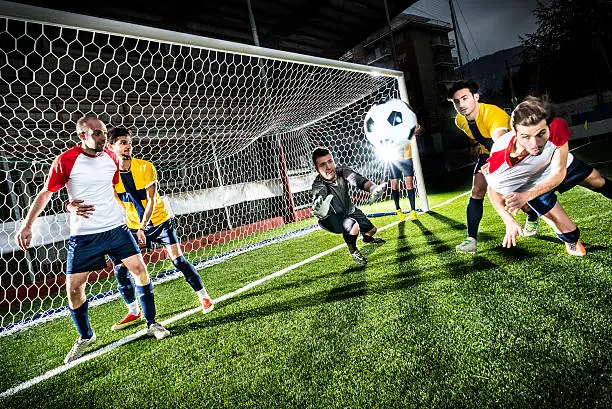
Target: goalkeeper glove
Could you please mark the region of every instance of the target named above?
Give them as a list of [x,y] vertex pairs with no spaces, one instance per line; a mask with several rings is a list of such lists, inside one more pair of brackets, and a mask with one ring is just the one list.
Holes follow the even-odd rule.
[[371,204],[379,200],[383,193],[386,189],[386,184],[384,183],[380,185],[372,185],[370,189],[371,196],[368,202],[370,204]]
[[327,217],[329,211],[331,202],[334,196],[330,194],[324,199],[320,196],[315,199],[313,206],[313,214],[319,219]]

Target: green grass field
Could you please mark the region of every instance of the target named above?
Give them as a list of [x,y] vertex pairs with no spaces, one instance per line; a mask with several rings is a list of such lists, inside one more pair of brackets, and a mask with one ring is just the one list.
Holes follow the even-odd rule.
[[[446,408],[612,408],[612,207],[609,200],[580,187],[560,196],[560,201],[579,226],[588,255],[583,258],[569,257],[549,226],[543,225],[537,237],[521,238],[517,249],[505,250],[500,247],[505,228],[487,200],[480,232],[479,251],[474,257],[456,253],[454,247],[464,238],[467,195],[420,216],[417,222],[396,223],[379,234],[388,241],[379,246],[358,244],[370,261],[366,266],[354,266],[345,247],[218,304],[210,315],[193,314],[167,325],[173,336],[161,341],[145,338],[130,342],[0,400],[0,407],[13,408],[240,408],[397,408],[401,407]],[[0,393],[61,366],[77,334],[70,318],[62,318],[0,339]],[[308,235],[250,252],[199,272],[214,299],[342,243],[342,237],[317,230]],[[155,287],[160,322],[198,306],[191,288],[181,278]],[[92,309],[89,316],[98,338],[94,352],[144,327],[114,333],[109,327],[126,312],[123,303],[119,300]],[[430,201],[433,207],[467,190],[469,179],[464,178],[443,191],[433,186]],[[380,228],[395,222],[395,216],[373,219]],[[376,207],[388,210],[393,207],[389,201]]]

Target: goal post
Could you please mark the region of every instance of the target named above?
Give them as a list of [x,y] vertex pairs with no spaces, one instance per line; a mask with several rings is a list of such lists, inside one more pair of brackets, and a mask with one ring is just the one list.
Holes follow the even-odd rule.
[[[158,168],[158,191],[173,215],[185,254],[199,268],[316,225],[311,212],[312,200],[310,190],[315,175],[309,152],[317,145],[328,146],[339,165],[349,166],[379,184],[386,179],[386,165],[377,159],[363,132],[363,119],[370,106],[389,97],[408,100],[402,72],[279,51],[25,5],[0,1],[0,249],[0,336],[22,328],[40,318],[63,312],[67,303],[63,289],[69,223],[62,204],[68,199],[64,188],[53,199],[35,223],[32,248],[23,253],[15,243],[15,233],[38,191],[42,188],[53,159],[64,150],[79,143],[75,133],[75,121],[83,115],[96,114],[107,124],[129,128],[134,134],[134,156],[151,161]],[[110,267],[90,275],[87,297],[99,300],[116,293],[116,284]],[[421,209],[429,210],[415,137],[412,142],[416,182]],[[158,247],[144,256],[150,264],[161,262],[166,254]],[[354,191],[354,200],[368,213],[367,193]],[[172,270],[163,276],[172,278],[178,276]]]

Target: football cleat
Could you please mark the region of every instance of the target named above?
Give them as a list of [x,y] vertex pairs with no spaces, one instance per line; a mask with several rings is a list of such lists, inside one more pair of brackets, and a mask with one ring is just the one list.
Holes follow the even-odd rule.
[[202,309],[203,313],[205,314],[210,312],[214,309],[214,305],[211,299],[206,297],[201,299]]
[[67,364],[81,357],[84,353],[86,349],[90,346],[96,341],[96,336],[94,332],[92,337],[88,339],[84,339],[80,337],[76,339],[70,351],[66,356],[63,363]]
[[523,231],[523,236],[527,237],[536,235],[538,231],[538,220],[534,221],[532,221],[526,220],[525,225]]
[[460,244],[456,246],[456,251],[464,253],[474,254],[476,251],[477,245],[477,241],[470,237],[465,238]]
[[410,218],[412,221],[416,221],[417,219],[417,214],[416,210],[411,210],[409,214]]
[[576,243],[565,243],[567,253],[573,256],[585,256],[587,252],[585,248],[579,239]]
[[401,221],[405,220],[406,216],[402,211],[401,209],[397,209],[396,212],[397,215],[399,220]]
[[355,250],[352,254],[351,252],[351,256],[354,262],[359,265],[364,265],[367,263],[367,259],[361,254],[359,250]]
[[142,312],[140,311],[136,315],[129,313],[121,320],[113,325],[111,329],[115,331],[127,328],[128,327],[136,324],[140,322],[142,317]]
[[160,324],[156,322],[153,322],[147,329],[147,335],[153,336],[157,339],[160,340],[170,335],[170,332],[166,329]]

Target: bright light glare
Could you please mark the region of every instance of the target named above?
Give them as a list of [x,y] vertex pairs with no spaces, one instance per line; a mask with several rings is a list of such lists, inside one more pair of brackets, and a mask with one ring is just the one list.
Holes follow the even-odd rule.
[[397,161],[401,158],[402,149],[396,145],[391,143],[381,144],[375,147],[375,153],[379,160],[387,164],[392,162]]

